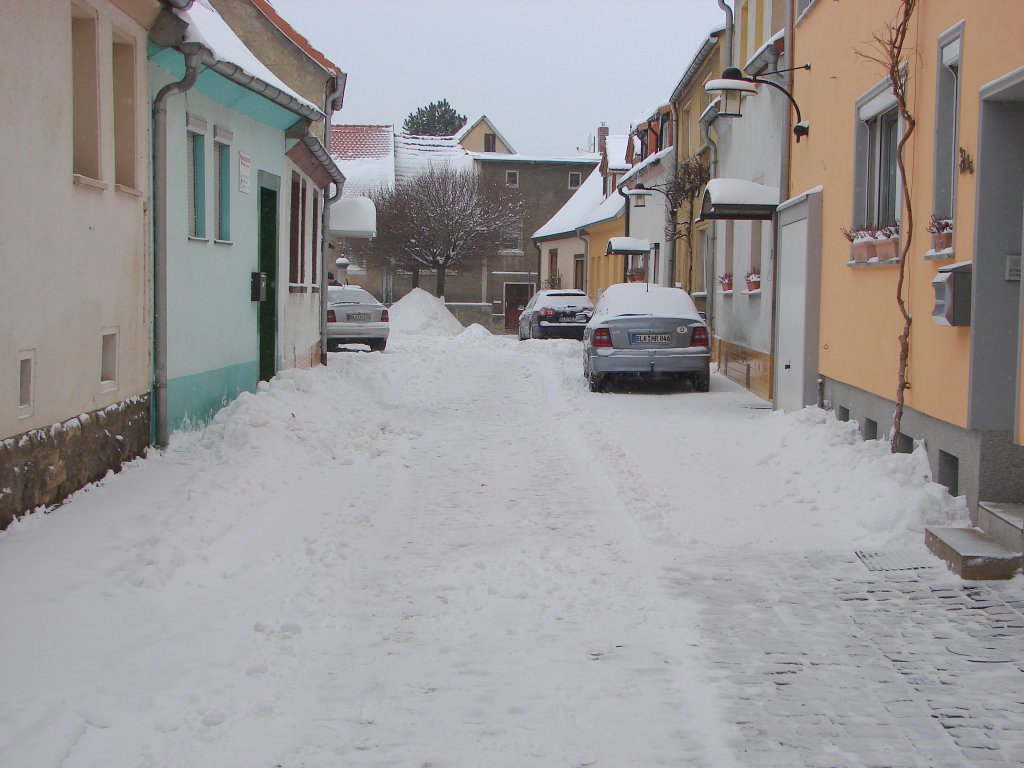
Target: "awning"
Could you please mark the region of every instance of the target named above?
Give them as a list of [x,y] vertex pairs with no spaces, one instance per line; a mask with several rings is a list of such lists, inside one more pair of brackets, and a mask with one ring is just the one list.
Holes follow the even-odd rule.
[[648,254],[651,250],[651,246],[649,240],[629,237],[613,237],[609,239],[606,255],[613,254]]
[[369,239],[376,237],[377,232],[376,209],[372,199],[365,197],[343,197],[331,205],[329,220],[330,234],[337,237],[349,237]]
[[717,178],[708,183],[703,198],[699,220],[770,220],[779,204],[779,188],[739,179]]

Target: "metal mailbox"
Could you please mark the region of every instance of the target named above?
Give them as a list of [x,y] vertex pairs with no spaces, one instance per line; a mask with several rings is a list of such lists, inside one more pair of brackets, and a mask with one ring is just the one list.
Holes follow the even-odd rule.
[[964,262],[957,264],[941,267],[932,282],[935,293],[935,304],[932,314],[933,321],[937,324],[945,326],[970,326],[971,309],[972,262]]

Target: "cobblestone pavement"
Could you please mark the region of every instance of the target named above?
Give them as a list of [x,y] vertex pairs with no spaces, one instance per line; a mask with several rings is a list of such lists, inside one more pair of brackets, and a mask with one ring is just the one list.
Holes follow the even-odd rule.
[[[728,722],[735,722],[741,735],[736,751],[739,764],[759,768],[834,768],[858,766],[901,768],[1024,765],[1024,605],[1018,585],[959,581],[939,566],[916,570],[870,570],[854,553],[846,557],[754,553],[745,558],[702,559],[672,570],[667,576],[675,590],[707,601],[700,622],[714,679],[722,690]],[[918,562],[935,562],[922,553]]]

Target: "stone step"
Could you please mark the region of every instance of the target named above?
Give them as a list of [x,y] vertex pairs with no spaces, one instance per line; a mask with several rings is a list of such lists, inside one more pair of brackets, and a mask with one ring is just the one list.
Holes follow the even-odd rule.
[[931,552],[946,563],[950,570],[962,578],[970,580],[1011,579],[1022,566],[1022,552],[1015,552],[987,537],[980,528],[928,527],[926,531],[926,544]]
[[978,525],[989,537],[1011,550],[1018,552],[1024,552],[1024,503],[988,502],[979,502],[978,517]]

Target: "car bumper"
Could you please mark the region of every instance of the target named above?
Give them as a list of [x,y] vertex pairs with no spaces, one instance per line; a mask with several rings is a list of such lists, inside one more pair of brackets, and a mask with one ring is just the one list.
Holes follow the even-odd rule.
[[539,326],[544,336],[552,338],[569,338],[582,340],[586,325],[582,323],[553,323],[541,321]]
[[371,340],[386,340],[389,335],[389,323],[364,323],[360,324],[342,323],[329,323],[327,327],[327,339],[329,345],[349,343],[364,343]]
[[706,351],[692,351],[679,349],[665,350],[608,350],[602,349],[589,355],[590,368],[598,374],[615,373],[648,374],[701,373],[708,372],[710,363],[710,353]]

